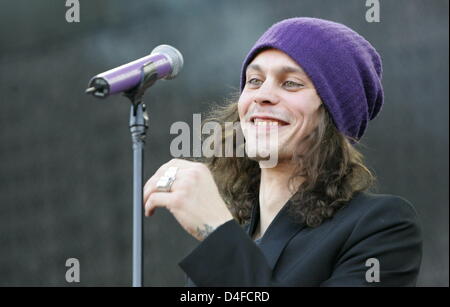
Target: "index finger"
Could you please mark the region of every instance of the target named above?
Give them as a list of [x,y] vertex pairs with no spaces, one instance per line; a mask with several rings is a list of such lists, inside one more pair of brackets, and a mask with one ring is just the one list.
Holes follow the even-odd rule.
[[149,191],[155,191],[155,188],[157,180],[161,177],[162,177],[165,172],[168,168],[172,166],[177,166],[179,170],[180,169],[188,167],[189,163],[193,163],[191,162],[186,160],[174,158],[175,159],[172,159],[160,166],[158,170],[151,176],[145,184],[143,188],[144,192],[148,189],[152,189]]
[[156,185],[157,178],[159,179],[168,167],[172,160],[170,160],[159,167],[157,171],[149,178],[145,184],[143,189],[144,193],[150,188],[153,188],[153,192]]

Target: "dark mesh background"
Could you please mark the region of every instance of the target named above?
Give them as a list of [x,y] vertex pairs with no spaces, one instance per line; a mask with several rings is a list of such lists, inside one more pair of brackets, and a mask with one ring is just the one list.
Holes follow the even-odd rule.
[[[65,23],[65,1],[47,0],[34,1],[0,0],[0,285],[65,285],[65,259],[75,257],[81,261],[81,285],[129,285],[131,281],[131,241],[132,219],[131,144],[128,126],[129,103],[122,96],[100,101],[83,94],[88,81],[93,75],[145,55],[158,45],[164,43],[177,47],[184,54],[185,66],[178,78],[169,82],[160,82],[148,91],[146,98],[150,111],[150,126],[146,144],[145,173],[146,179],[163,163],[171,158],[169,146],[174,136],[169,133],[170,125],[177,120],[192,124],[192,114],[203,112],[212,101],[219,102],[239,86],[240,65],[251,45],[274,22],[292,16],[311,16],[342,22],[366,37],[381,53],[384,63],[385,105],[379,117],[371,123],[365,136],[363,152],[380,181],[379,192],[401,195],[414,203],[422,221],[424,233],[424,255],[419,285],[448,285],[448,104],[448,0],[381,0],[381,23],[365,22],[366,9],[364,0],[220,1],[169,1],[81,0],[81,21],[78,25]],[[158,210],[155,216],[145,221],[145,284],[149,286],[182,286],[185,276],[177,264],[197,244],[165,210]]]

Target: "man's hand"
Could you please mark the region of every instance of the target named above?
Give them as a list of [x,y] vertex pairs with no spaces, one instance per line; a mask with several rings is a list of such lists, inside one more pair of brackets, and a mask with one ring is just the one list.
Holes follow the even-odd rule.
[[[160,167],[156,172],[146,183],[144,187],[145,216],[152,216],[156,207],[164,207],[169,210],[184,229],[198,240],[202,240],[219,226],[233,218],[226,205],[220,195],[212,175],[208,168],[204,164],[196,162],[192,162],[180,159],[173,159]],[[171,192],[159,192],[155,186],[158,181],[170,167],[178,167],[176,178],[171,187]]]

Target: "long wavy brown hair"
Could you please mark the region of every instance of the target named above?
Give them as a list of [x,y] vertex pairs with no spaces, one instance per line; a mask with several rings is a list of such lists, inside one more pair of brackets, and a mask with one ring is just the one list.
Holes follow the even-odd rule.
[[[295,165],[295,169],[289,181],[289,188],[292,194],[290,205],[288,212],[297,222],[305,222],[308,227],[316,227],[331,217],[351,199],[356,192],[367,190],[375,185],[376,181],[375,177],[364,164],[362,154],[350,143],[351,139],[346,137],[336,129],[331,117],[322,103],[319,118],[319,125],[301,142],[307,142],[303,152],[294,152],[292,156]],[[258,162],[249,158],[246,154],[244,157],[221,157],[215,156],[208,158],[203,157],[199,160],[206,164],[212,173],[221,195],[235,218],[239,223],[243,224],[249,221],[253,205],[258,204],[261,170]],[[210,109],[203,120],[202,125],[208,122],[215,122],[221,124],[222,129],[220,138],[224,147],[227,138],[236,138],[236,129],[230,133],[229,129],[225,130],[224,122],[239,122],[238,107],[238,93],[234,93],[221,105],[216,103]],[[295,190],[294,184],[298,176],[304,180]]]

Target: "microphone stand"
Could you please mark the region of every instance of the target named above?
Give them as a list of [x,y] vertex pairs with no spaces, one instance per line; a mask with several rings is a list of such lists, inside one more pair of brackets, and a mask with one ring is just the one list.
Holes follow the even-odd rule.
[[157,79],[157,73],[152,69],[153,61],[142,67],[141,76],[141,81],[137,86],[124,94],[124,96],[130,99],[132,105],[130,110],[129,125],[132,140],[133,158],[133,245],[132,268],[132,283],[133,287],[142,287],[143,285],[143,193],[143,161],[146,132],[148,125],[148,116],[145,105],[143,102],[143,97],[145,90],[153,84]]

